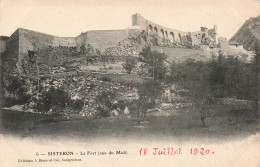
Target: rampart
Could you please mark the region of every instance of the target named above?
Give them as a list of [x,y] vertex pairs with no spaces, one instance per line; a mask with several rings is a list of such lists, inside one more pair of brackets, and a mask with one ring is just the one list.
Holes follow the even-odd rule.
[[102,51],[103,51],[107,48],[116,46],[120,42],[130,37],[135,37],[139,35],[140,31],[140,29],[133,29],[127,28],[129,29],[115,30],[102,30],[88,31],[84,33],[82,33],[78,36],[76,38],[76,46],[79,47],[84,44],[89,44],[93,47]]
[[[212,30],[201,26],[201,30],[196,32],[185,32],[175,29],[165,27],[150,21],[146,19],[137,13],[132,16],[132,27],[124,29],[118,30],[97,30],[84,32],[79,35],[75,37],[59,37],[39,32],[24,29],[20,28],[15,31],[9,38],[5,38],[5,40],[0,39],[0,51],[2,52],[6,49],[6,53],[3,61],[5,61],[4,65],[5,69],[11,70],[8,73],[16,72],[13,70],[22,71],[22,62],[25,56],[28,55],[28,51],[35,51],[44,50],[44,48],[53,47],[72,47],[78,51],[80,51],[80,47],[83,45],[88,45],[88,43],[92,47],[101,51],[105,51],[108,47],[109,48],[117,46],[120,42],[132,37],[136,37],[143,31],[147,32],[147,34],[151,34],[155,35],[158,44],[156,45],[161,46],[161,40],[162,44],[166,44],[171,47],[183,47],[187,41],[193,45],[191,46],[205,45],[209,45],[209,42],[206,40],[208,37],[210,42],[214,41],[216,44],[217,40],[217,30],[215,25]],[[174,45],[168,45],[169,40]],[[59,55],[60,57],[64,57],[66,55]]]
[[201,31],[193,32],[184,32],[176,29],[168,28],[167,28],[156,23],[150,21],[146,19],[139,14],[138,13],[133,15],[132,16],[132,25],[135,26],[139,26],[141,30],[146,31],[149,35],[149,33],[153,33],[158,34],[161,38],[165,38],[169,39],[172,43],[175,42],[182,42],[182,40],[183,38],[190,39],[192,43],[193,46],[197,46],[202,44],[202,39],[208,37],[210,37],[216,44],[218,43],[217,38],[217,30],[215,25],[213,29],[204,28],[206,27],[201,27]]

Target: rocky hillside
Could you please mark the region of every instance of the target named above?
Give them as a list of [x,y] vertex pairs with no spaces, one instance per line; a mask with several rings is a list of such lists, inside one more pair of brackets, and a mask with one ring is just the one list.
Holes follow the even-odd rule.
[[254,50],[255,44],[256,41],[260,41],[260,14],[258,17],[254,18],[251,17],[251,18],[247,20],[235,34],[229,41],[236,41],[242,44],[243,44],[244,48],[248,50]]

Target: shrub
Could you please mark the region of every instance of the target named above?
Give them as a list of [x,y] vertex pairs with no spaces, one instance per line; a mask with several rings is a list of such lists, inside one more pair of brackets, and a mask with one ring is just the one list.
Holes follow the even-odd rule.
[[127,56],[126,59],[125,64],[124,62],[123,67],[127,72],[129,74],[130,74],[132,70],[136,67],[137,63],[137,62],[136,58],[131,56]]
[[112,79],[106,76],[104,76],[100,79],[105,82],[110,82],[111,80]]
[[103,117],[108,117],[110,116],[110,112],[112,109],[112,105],[114,104],[112,104],[116,96],[116,93],[113,91],[105,91],[103,92],[96,97],[95,99],[97,106],[97,115]]
[[65,108],[69,106],[70,102],[70,98],[68,93],[61,88],[55,88],[53,87],[48,91],[43,92],[39,99],[36,102],[36,109],[41,112],[47,112],[51,109],[52,109],[52,113],[57,114],[59,114],[63,112]]
[[153,79],[160,80],[165,79],[166,74],[167,72],[167,68],[165,64],[166,58],[167,60],[167,55],[163,53],[160,53],[156,51],[151,51],[151,49],[152,48],[148,47],[144,49],[143,50],[140,54],[140,56],[139,60],[145,63],[145,64],[148,68],[149,74],[155,78]]
[[83,100],[78,99],[76,100],[72,100],[70,104],[70,107],[75,110],[79,111],[82,110],[82,109],[84,105],[84,104]]

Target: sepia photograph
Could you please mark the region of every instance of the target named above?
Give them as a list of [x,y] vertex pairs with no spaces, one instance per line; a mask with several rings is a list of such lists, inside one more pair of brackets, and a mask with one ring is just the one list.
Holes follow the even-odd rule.
[[260,103],[260,0],[233,0],[223,1],[203,0],[199,1],[193,0],[184,1],[178,0],[143,0],[124,1],[115,0],[107,1],[82,0],[76,1],[68,0],[40,1],[28,0],[0,0],[0,163],[1,167],[14,166],[18,167],[51,166],[132,166],[169,166],[234,167],[245,166],[260,167],[260,137],[259,133]]

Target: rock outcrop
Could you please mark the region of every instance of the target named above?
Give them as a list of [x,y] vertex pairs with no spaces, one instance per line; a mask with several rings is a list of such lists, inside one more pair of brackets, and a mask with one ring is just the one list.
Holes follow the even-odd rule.
[[260,41],[260,14],[258,17],[254,18],[252,18],[252,17],[245,22],[241,27],[234,35],[229,41],[235,41],[239,43],[243,44],[244,48],[248,50],[254,50],[255,45],[256,41]]

